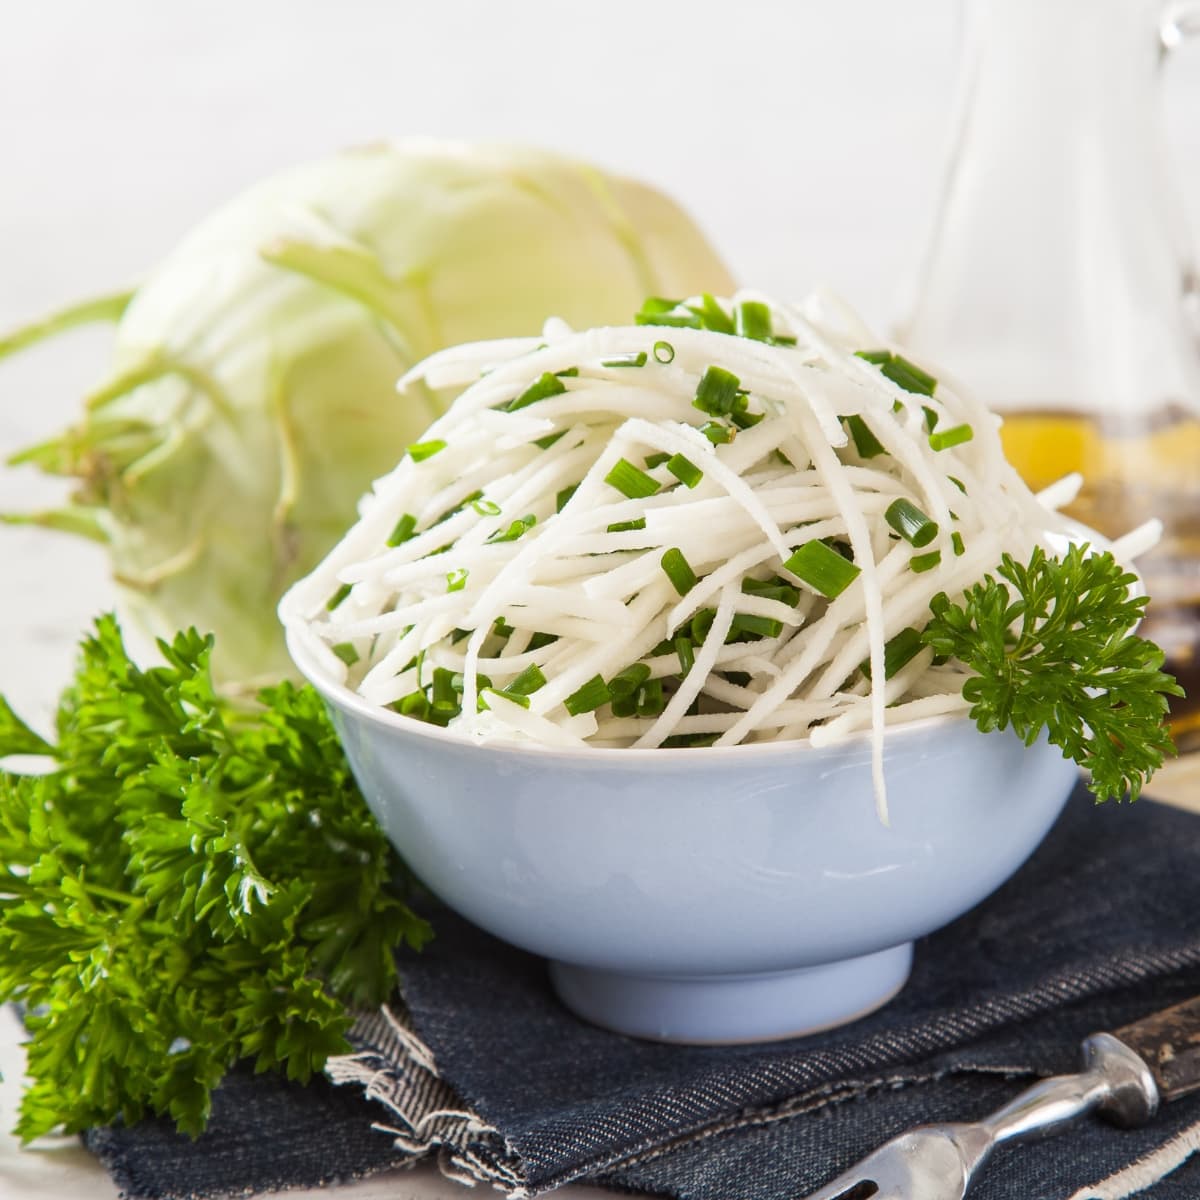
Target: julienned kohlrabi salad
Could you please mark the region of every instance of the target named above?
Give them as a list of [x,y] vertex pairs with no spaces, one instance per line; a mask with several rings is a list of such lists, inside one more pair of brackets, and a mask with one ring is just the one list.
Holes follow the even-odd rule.
[[[1055,508],[1074,497],[1078,476],[1034,496],[1002,455],[997,416],[879,341],[843,304],[827,296],[791,306],[744,292],[731,299],[649,300],[631,326],[575,331],[551,319],[540,336],[464,345],[427,358],[400,382],[465,390],[360,505],[360,519],[318,568],[284,597],[281,618],[327,676],[376,705],[480,739],[605,748],[699,747],[797,739],[826,745],[865,729],[873,733],[876,788],[883,806],[882,737],[884,726],[969,710],[983,729],[1013,726],[1031,741],[1045,725],[1063,750],[1092,769],[1100,796],[1135,790],[1170,746],[1162,727],[1166,678],[1156,648],[1131,634],[1143,606],[1125,564],[1158,537],[1154,525],[1138,528],[1102,553],[1053,554],[1079,533]],[[1062,700],[1074,696],[1082,716],[1064,718]]]

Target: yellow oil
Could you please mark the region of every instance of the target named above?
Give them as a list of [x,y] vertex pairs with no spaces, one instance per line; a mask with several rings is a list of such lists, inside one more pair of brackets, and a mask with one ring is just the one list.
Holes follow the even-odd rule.
[[1040,489],[1069,472],[1078,471],[1086,481],[1080,496],[1066,511],[1081,522],[1113,538],[1155,516],[1164,523],[1161,545],[1138,562],[1151,598],[1142,632],[1163,647],[1167,657],[1166,668],[1174,674],[1188,695],[1172,703],[1171,728],[1179,749],[1200,749],[1200,420],[1165,410],[1133,431],[1083,415],[1049,409],[1005,414],[1001,434],[1007,456],[1033,489]]

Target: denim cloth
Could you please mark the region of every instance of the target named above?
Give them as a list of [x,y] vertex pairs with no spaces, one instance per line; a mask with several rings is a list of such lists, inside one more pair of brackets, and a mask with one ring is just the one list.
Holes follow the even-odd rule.
[[[1200,818],[1150,803],[1096,807],[1081,788],[1037,853],[1015,878],[966,916],[918,944],[912,980],[886,1008],[844,1028],[787,1042],[729,1047],[679,1047],[639,1041],[588,1026],[568,1014],[552,995],[543,962],[496,942],[445,911],[435,913],[435,943],[401,963],[410,1045],[431,1051],[437,1068],[412,1083],[404,1049],[377,1017],[356,1026],[361,1076],[441,1093],[434,1104],[463,1114],[434,1129],[404,1121],[393,1092],[373,1090],[389,1103],[365,1100],[352,1088],[295,1089],[277,1080],[236,1075],[218,1094],[211,1131],[195,1143],[173,1136],[162,1123],[94,1131],[87,1138],[131,1197],[143,1200],[217,1195],[351,1178],[437,1150],[453,1170],[499,1181],[511,1192],[535,1192],[573,1180],[694,1200],[798,1200],[890,1137],[919,1122],[978,1118],[1007,1100],[1038,1075],[1076,1070],[1081,1039],[1200,993]],[[998,1151],[973,1193],[980,1200],[1064,1200],[1157,1151],[1141,1174],[1160,1175],[1186,1154],[1169,1147],[1200,1143],[1200,1094],[1169,1106],[1144,1130],[1118,1131],[1093,1118],[1056,1139]],[[1200,1170],[1186,1163],[1141,1195],[1160,1200],[1200,1196]],[[1125,1195],[1117,1182],[1079,1197]]]

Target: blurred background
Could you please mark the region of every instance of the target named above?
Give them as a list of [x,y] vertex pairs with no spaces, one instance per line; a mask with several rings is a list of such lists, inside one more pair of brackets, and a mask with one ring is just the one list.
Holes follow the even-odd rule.
[[[902,313],[939,191],[956,87],[961,13],[957,0],[918,3],[742,0],[737,6],[696,0],[608,0],[603,4],[445,0],[435,5],[343,0],[206,0],[43,1],[9,8],[0,56],[0,331],[81,297],[133,283],[208,211],[259,177],[345,146],[408,135],[515,141],[560,149],[653,183],[679,199],[721,251],[739,281],[794,296],[827,281],[884,331]],[[44,713],[64,678],[79,630],[97,607],[111,602],[100,553],[74,539],[0,528],[0,688]],[[89,328],[0,365],[0,452],[6,453],[59,429],[104,372],[109,332]],[[1166,120],[1179,188],[1192,228],[1200,230],[1200,50],[1191,48],[1170,64],[1165,82]],[[0,510],[52,502],[57,490],[32,471],[0,470]]]

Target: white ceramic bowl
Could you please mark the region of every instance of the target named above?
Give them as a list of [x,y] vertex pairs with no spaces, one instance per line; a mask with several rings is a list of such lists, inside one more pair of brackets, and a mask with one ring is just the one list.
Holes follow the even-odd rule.
[[633,1035],[686,1042],[761,1040],[795,1035],[847,1022],[883,1004],[901,988],[909,974],[913,939],[939,928],[984,898],[1019,867],[1048,831],[1077,777],[1075,767],[1044,741],[1027,749],[1013,734],[981,735],[966,718],[934,719],[887,731],[885,760],[891,822],[885,827],[876,816],[867,737],[826,749],[799,742],[702,749],[562,751],[512,745],[479,746],[453,733],[369,705],[345,687],[329,682],[292,637],[294,662],[325,698],[367,802],[402,855],[428,887],[454,910],[497,937],[549,959],[553,983],[566,1005],[590,1021]]

